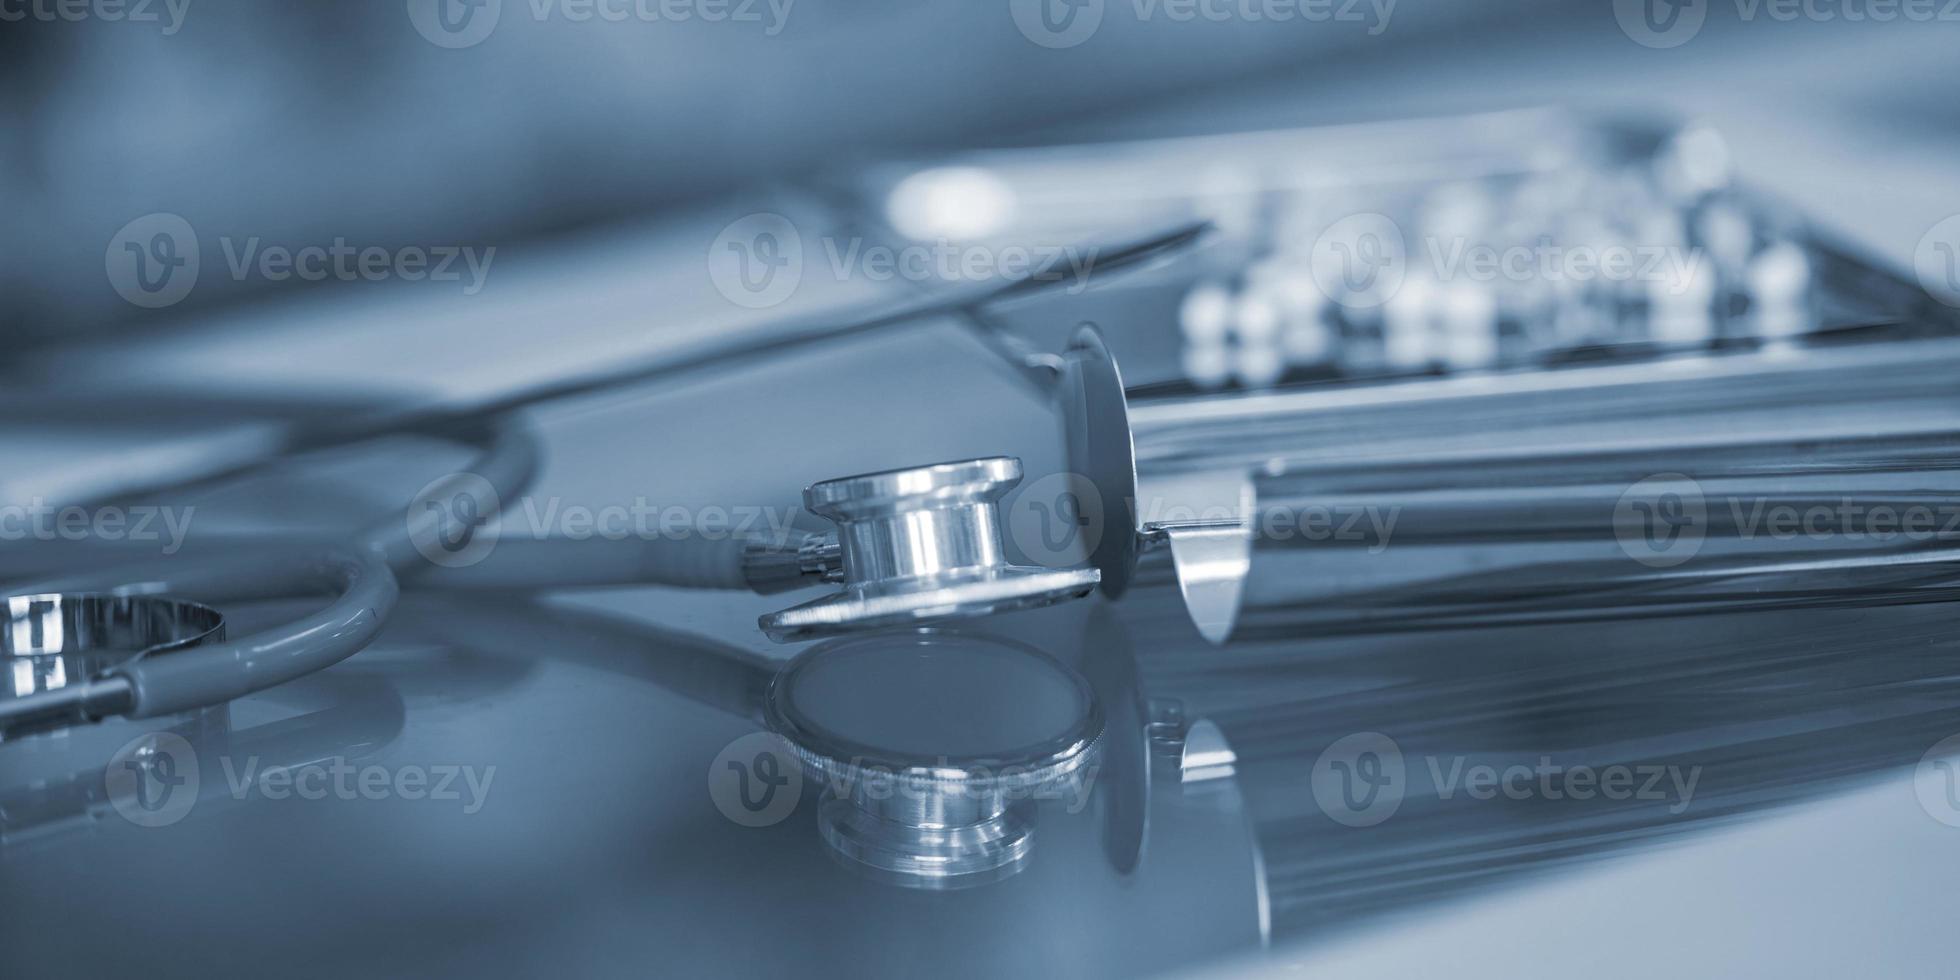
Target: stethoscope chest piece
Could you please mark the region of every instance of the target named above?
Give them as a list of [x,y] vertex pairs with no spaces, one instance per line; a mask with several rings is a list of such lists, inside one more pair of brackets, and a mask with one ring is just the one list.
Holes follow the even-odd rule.
[[818,483],[805,490],[806,507],[836,524],[844,587],[831,595],[761,617],[761,629],[779,642],[1048,605],[1089,594],[1100,580],[1098,570],[1088,567],[1056,569],[1010,565],[1004,554],[997,502],[1022,478],[1021,462],[1011,457],[990,457],[858,476]]
[[825,787],[818,815],[821,836],[839,857],[886,880],[915,887],[945,888],[987,883],[1021,870],[1032,852],[1036,801],[1065,794],[1072,779],[1087,785],[1103,728],[1103,715],[1085,679],[1064,665],[1026,646],[991,637],[926,629],[842,639],[813,648],[792,661],[771,683],[764,711],[769,727],[786,738],[808,774]]
[[[219,643],[225,638],[225,618],[215,609],[193,602],[157,596],[98,593],[46,593],[4,597],[4,627],[0,629],[0,740],[51,728],[83,723],[127,709],[128,682],[110,676],[110,671],[137,658]],[[15,723],[16,714],[39,718],[37,723]]]

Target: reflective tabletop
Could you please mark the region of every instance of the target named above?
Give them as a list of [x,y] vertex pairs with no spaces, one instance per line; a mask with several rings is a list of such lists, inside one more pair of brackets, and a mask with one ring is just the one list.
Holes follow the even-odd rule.
[[[982,641],[1038,650],[1087,679],[1105,718],[1099,754],[1066,791],[1037,801],[1031,853],[1012,875],[958,889],[922,889],[878,877],[841,856],[818,832],[823,787],[767,760],[760,705],[773,675],[804,646],[776,646],[753,628],[782,598],[640,589],[491,597],[411,593],[378,645],[335,668],[219,710],[10,742],[0,750],[0,947],[27,975],[256,969],[320,976],[462,970],[493,976],[643,972],[1112,976],[1313,962],[1317,956],[1391,976],[1421,936],[1555,902],[1565,927],[1603,941],[1693,895],[1772,903],[1804,895],[1779,943],[1852,929],[1860,907],[1905,916],[1940,894],[1860,896],[1834,886],[1846,858],[1908,890],[1960,862],[1960,800],[1936,746],[1960,729],[1952,631],[1942,605],[1772,612],[1621,622],[1274,638],[1206,644],[1160,567],[1118,602],[1096,599],[991,617],[959,627]],[[799,483],[939,455],[1011,452],[1050,467],[1062,451],[1043,406],[1004,374],[974,371],[969,339],[934,328],[832,353],[803,354],[759,373],[636,397],[584,401],[539,415],[552,462],[528,503],[533,512],[650,502],[750,501],[791,508]],[[386,445],[208,494],[197,501],[216,539],[228,528],[279,544],[402,500],[445,464],[422,445]],[[932,397],[960,429],[838,405],[823,417],[788,411],[771,382],[851,360],[900,397]],[[1683,949],[1730,948],[1734,923],[1671,921]],[[241,633],[289,616],[304,604],[259,603],[226,611]],[[1731,878],[1764,846],[1797,849],[1757,886]],[[1906,971],[1937,952],[1937,942],[1872,952]],[[1425,963],[1471,941],[1449,933],[1419,941]],[[889,436],[847,445],[815,436],[836,425]],[[1470,972],[1505,960],[1486,948],[1467,955]],[[752,453],[711,450],[741,433]],[[140,792],[110,793],[111,779],[138,780]]]

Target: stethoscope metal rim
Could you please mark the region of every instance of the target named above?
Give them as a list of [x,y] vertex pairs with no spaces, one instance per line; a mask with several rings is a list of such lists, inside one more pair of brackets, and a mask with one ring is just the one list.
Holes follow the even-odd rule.
[[763,720],[770,730],[786,739],[799,759],[813,770],[829,776],[849,776],[845,768],[860,770],[874,769],[901,782],[922,786],[948,786],[970,782],[976,771],[984,772],[989,783],[1005,790],[1024,789],[1074,772],[1095,757],[1104,729],[1103,709],[1087,679],[1050,655],[1024,644],[988,635],[987,642],[1030,658],[1070,685],[1078,709],[1075,723],[1051,738],[989,754],[957,757],[917,755],[855,741],[824,729],[796,707],[794,695],[800,674],[835,651],[868,643],[902,642],[930,646],[969,636],[937,627],[852,636],[809,648],[785,665],[771,680],[763,700]]
[[1134,579],[1142,551],[1149,547],[1168,544],[1181,597],[1192,623],[1209,643],[1223,643],[1235,626],[1244,579],[1251,564],[1250,519],[1254,509],[1253,483],[1248,473],[1227,471],[1154,480],[1147,512],[1155,512],[1161,504],[1195,505],[1229,518],[1146,523],[1138,508],[1145,507],[1144,485],[1139,476],[1128,399],[1117,363],[1097,325],[1083,322],[1067,350],[1063,404],[1070,471],[1086,480],[1101,499],[1102,527],[1089,561],[1100,574],[1102,592],[1114,600],[1124,594]]
[[[68,592],[11,595],[5,598],[6,631],[0,635],[0,658],[75,655],[126,654],[126,660],[224,639],[226,618],[217,609],[201,603],[177,598],[109,592]],[[150,633],[131,643],[129,629],[142,629]],[[56,618],[59,625],[50,631],[49,619]]]
[[817,483],[803,491],[807,508],[836,523],[844,587],[832,594],[760,617],[757,624],[773,641],[784,642],[1044,606],[1087,595],[1096,585],[1100,573],[1093,567],[1051,568],[1012,565],[1006,561],[997,503],[1023,476],[1018,458],[995,456],[864,474]]
[[212,606],[173,597],[122,592],[29,592],[5,597],[6,628],[0,639],[0,663],[26,666],[30,677],[35,663],[58,659],[64,671],[72,665],[78,674],[47,690],[30,690],[0,699],[0,741],[52,727],[63,727],[63,720],[92,720],[125,705],[134,694],[125,672],[145,658],[223,642],[226,635],[226,617]]
[[[1101,705],[1088,679],[1046,653],[1005,638],[934,629],[866,634],[819,645],[796,657],[774,676],[764,696],[763,718],[809,776],[824,781],[824,794],[818,805],[818,831],[834,856],[886,883],[929,889],[966,888],[999,880],[1024,868],[1032,852],[1036,815],[1035,799],[1044,789],[1060,785],[1099,758],[1105,723]],[[1073,709],[1070,721],[1051,737],[982,754],[933,757],[857,740],[817,721],[798,708],[798,680],[816,664],[879,644],[871,652],[900,656],[919,648],[976,641],[1041,668],[1047,682],[1065,683]],[[954,650],[953,657],[966,659],[973,651]],[[997,710],[1012,711],[1016,704],[1002,704]]]
[[933,582],[917,583],[888,590],[876,585],[852,588],[762,617],[760,627],[772,640],[784,643],[1000,613],[1047,606],[1088,595],[1097,587],[1096,569],[1031,569],[1011,567],[986,574],[946,577]]
[[1064,410],[1068,459],[1072,471],[1088,481],[1090,488],[1101,496],[1102,527],[1089,560],[1100,573],[1101,591],[1113,600],[1123,595],[1135,574],[1140,542],[1137,514],[1138,479],[1126,396],[1119,367],[1098,327],[1086,322],[1078,327],[1065,356]]

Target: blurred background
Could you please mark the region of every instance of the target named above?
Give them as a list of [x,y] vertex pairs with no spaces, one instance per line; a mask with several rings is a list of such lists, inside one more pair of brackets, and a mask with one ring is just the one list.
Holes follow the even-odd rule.
[[1816,18],[1730,2],[1679,4],[1703,23],[1681,43],[1654,48],[1631,39],[1610,3],[1330,2],[1325,16],[1260,19],[1258,3],[1222,0],[1180,19],[1135,0],[1080,5],[1101,13],[1092,34],[1063,48],[1032,42],[1002,3],[755,2],[746,19],[643,19],[626,0],[605,9],[516,0],[483,5],[471,34],[423,36],[402,5],[161,0],[119,21],[47,1],[19,0],[0,42],[10,99],[0,160],[7,197],[4,323],[10,336],[35,345],[116,329],[166,330],[182,316],[261,293],[314,285],[208,275],[165,316],[123,303],[102,276],[103,248],[125,223],[154,212],[181,214],[201,236],[300,245],[504,244],[536,241],[618,225],[767,183],[847,170],[855,163],[975,147],[1289,126],[1544,105],[1620,108],[1711,121],[1730,141],[1740,170],[1881,255],[1903,262],[1957,191],[1949,160],[1957,110],[1942,90],[1952,26],[1938,15]]

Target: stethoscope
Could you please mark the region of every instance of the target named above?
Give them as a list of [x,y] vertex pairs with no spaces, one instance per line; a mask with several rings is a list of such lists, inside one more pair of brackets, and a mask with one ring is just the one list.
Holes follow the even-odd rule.
[[[744,657],[729,663],[746,677],[736,711],[763,723],[776,740],[763,750],[773,769],[795,768],[829,789],[819,808],[819,831],[834,853],[885,880],[917,887],[967,887],[1017,873],[1032,854],[1035,801],[1071,789],[1086,794],[1104,754],[1105,710],[1086,677],[1039,649],[1005,638],[935,628],[933,624],[1049,605],[1127,586],[1136,560],[1135,530],[1119,525],[1124,544],[1094,551],[1085,565],[1055,568],[1015,565],[1006,556],[998,502],[1024,475],[1016,457],[989,457],[834,479],[806,487],[804,505],[836,528],[777,541],[739,537],[629,546],[631,561],[589,561],[618,542],[535,541],[495,566],[440,564],[452,513],[495,514],[498,500],[520,493],[536,468],[536,446],[521,425],[504,424],[487,431],[474,466],[417,495],[439,504],[378,522],[308,562],[277,554],[224,562],[159,561],[149,568],[123,569],[117,589],[92,592],[93,576],[65,579],[8,600],[7,655],[37,675],[100,659],[105,665],[76,677],[28,676],[3,705],[15,735],[120,716],[149,719],[214,706],[329,667],[370,644],[395,606],[405,577],[438,587],[491,589],[620,581],[769,592],[814,582],[836,582],[831,594],[759,618],[761,631],[781,643],[830,637],[772,672]],[[1074,461],[1135,498],[1120,376],[1097,328],[1085,325],[1057,362],[1072,452],[1113,443],[1116,451]],[[325,610],[255,636],[228,642],[218,609],[175,596],[221,601],[285,597],[324,585],[337,595]],[[910,701],[914,727],[896,734],[851,705],[875,689],[887,704]],[[1086,416],[1112,405],[1118,412],[1093,421],[1122,426],[1112,442]],[[936,695],[945,702],[926,710],[916,702]],[[1142,819],[1139,807],[1128,806],[1122,820]],[[1126,736],[1143,729],[1123,715]]]
[[[1138,763],[1148,728],[1128,706],[1139,694],[1133,678],[1108,674],[1125,653],[1122,639],[1086,645],[1080,670],[1013,635],[982,629],[931,627],[869,631],[834,637],[785,662],[723,643],[635,622],[485,595],[434,594],[396,619],[485,659],[524,663],[542,648],[583,665],[616,671],[765,730],[732,742],[723,755],[747,777],[784,785],[787,805],[813,799],[817,829],[829,852],[855,874],[904,887],[945,890],[993,883],[1027,868],[1033,852],[1039,803],[1066,800],[1073,815],[1099,799],[1105,849],[1119,874],[1135,870],[1145,834],[1148,775]],[[182,713],[131,738],[126,727],[67,731],[62,739],[14,744],[0,767],[0,844],[41,837],[55,825],[86,826],[113,810],[137,826],[167,826],[210,800],[221,780],[196,778],[197,766],[232,753],[305,764],[321,750],[282,745],[281,731],[297,723],[349,758],[369,753],[401,731],[404,703],[391,674],[327,672],[266,694],[282,706],[309,705],[315,710],[297,719],[235,732],[227,705]],[[134,645],[162,656],[186,656],[223,644],[225,624],[210,607],[160,596],[94,596],[43,602],[38,612],[45,647],[59,641],[66,664],[117,656]],[[711,789],[732,789],[733,777],[719,757],[707,766]],[[349,731],[322,724],[338,717],[378,723]],[[566,631],[582,640],[570,650],[555,642]],[[179,792],[187,777],[198,792]]]
[[[840,587],[831,595],[761,618],[763,632],[784,642],[1028,608],[1086,595],[1098,585],[1114,595],[1126,584],[1134,547],[1113,545],[1082,568],[1017,567],[1006,561],[996,503],[1022,476],[1017,458],[996,457],[857,476],[815,484],[804,493],[808,509],[833,521],[838,530],[769,540],[742,535],[675,543],[551,540],[513,543],[527,552],[486,567],[448,567],[430,560],[431,548],[457,543],[456,516],[486,519],[525,490],[539,465],[535,439],[514,412],[532,405],[680,373],[699,376],[808,346],[905,326],[935,312],[969,313],[1046,288],[1048,282],[1030,277],[961,290],[839,325],[829,324],[698,353],[549,383],[476,405],[360,416],[292,437],[281,454],[411,432],[475,446],[479,453],[467,469],[425,489],[404,518],[391,515],[316,553],[251,555],[212,561],[163,560],[102,573],[63,575],[15,588],[7,600],[6,648],[14,697],[0,700],[0,736],[92,723],[109,717],[156,718],[227,702],[329,667],[366,647],[379,634],[407,581],[498,589],[632,583],[775,592],[827,582]],[[1063,356],[1027,358],[1028,369],[1060,380],[1065,406],[1106,406],[1123,398],[1113,360],[1092,327]],[[236,639],[221,636],[223,618],[213,604],[321,593],[334,596],[325,608],[277,627]],[[1187,246],[1205,230],[1194,224],[1100,251],[1098,275],[1142,265]],[[86,646],[99,662],[98,638],[112,634],[147,638],[124,658],[73,677],[64,654]],[[1086,461],[1120,490],[1135,486],[1126,421],[1070,419],[1123,425],[1122,445]]]
[[[395,432],[436,433],[479,450],[468,470],[425,488],[411,507],[314,554],[267,553],[212,561],[176,561],[49,579],[8,598],[5,652],[14,698],[0,700],[0,736],[80,725],[114,716],[155,719],[217,705],[324,669],[369,645],[393,610],[405,583],[418,587],[502,590],[630,583],[772,592],[830,583],[830,594],[760,617],[761,631],[780,643],[829,638],[784,665],[743,665],[741,711],[780,738],[780,758],[836,788],[819,808],[819,828],[833,851],[911,884],[991,881],[1024,865],[1033,843],[1030,800],[1091,770],[1109,753],[1108,732],[1133,734],[1145,727],[1129,703],[1104,703],[1075,670],[1024,644],[938,627],[952,621],[1061,603],[1100,591],[1117,598],[1135,583],[1143,554],[1166,547],[1192,624],[1209,640],[1230,634],[1252,558],[1254,498],[1283,499],[1299,474],[1241,437],[1341,415],[1366,395],[1277,396],[1182,420],[1204,463],[1249,450],[1247,458],[1175,488],[1184,499],[1222,503],[1196,518],[1157,520],[1139,510],[1137,432],[1161,421],[1131,409],[1116,362],[1097,327],[1083,325],[1063,351],[1023,359],[1045,381],[1065,430],[1069,471],[1095,496],[1093,545],[1079,561],[1052,567],[1013,564],[1003,541],[1001,500],[1024,477],[1019,459],[1003,455],[852,476],[809,485],[803,503],[835,529],[772,539],[744,536],[671,542],[512,540],[498,563],[446,565],[442,553],[471,545],[467,527],[525,491],[539,463],[536,444],[514,409],[675,371],[715,368],[782,349],[774,342],[554,384],[473,408],[354,421],[299,446],[337,444]],[[1942,599],[1952,552],[1703,563],[1689,571],[1613,581],[1611,601],[1673,613],[1710,597],[1658,587],[1810,576],[1808,589],[1783,593],[1746,584],[1750,603],[1818,603],[1817,575],[1883,577],[1888,601],[1907,601],[1928,574]],[[983,747],[935,748],[931,730],[894,738],[862,727],[866,712],[840,711],[828,693],[894,685],[908,695],[967,691],[984,681],[1011,704],[1047,703],[1053,709]],[[1559,466],[1561,478],[1612,486],[1646,464],[1592,453],[1534,451],[1498,459],[1421,458],[1427,478],[1469,487],[1451,467],[1491,473]],[[1805,448],[1804,469],[1841,473],[1936,464],[1947,454],[1943,431]],[[325,609],[250,637],[228,639],[217,603],[287,597],[325,589],[336,596]],[[797,337],[795,345],[896,325],[935,309],[970,310],[1033,287],[1016,282]],[[1895,389],[1906,366],[1929,372],[1927,350],[1860,359],[1839,354],[1802,368],[1838,377],[1851,367]],[[1760,475],[1790,464],[1790,444],[1704,446],[1707,458]],[[1535,385],[1582,387],[1611,373],[1426,392],[1488,408]],[[1793,372],[1757,382],[1761,363],[1710,368],[1745,400],[1787,399]],[[1406,624],[1500,621],[1509,612],[1439,606],[1426,599],[1394,612]],[[1191,240],[1190,228],[1116,251],[1104,270],[1157,256]],[[1343,467],[1322,463],[1310,469],[1313,492],[1345,491]],[[1398,466],[1373,458],[1356,487],[1373,486]],[[1582,595],[1550,613],[1594,616],[1597,600]],[[1568,537],[1573,525],[1556,519],[1523,533]],[[1125,831],[1121,861],[1131,867],[1140,832]],[[1181,451],[1179,439],[1158,440],[1152,452]],[[1733,597],[1717,594],[1711,607],[1736,608]]]
[[[225,702],[338,663],[375,639],[406,582],[491,590],[631,583],[771,592],[829,583],[835,592],[760,618],[761,631],[782,642],[929,624],[1063,602],[1098,590],[1118,598],[1133,584],[1144,552],[1168,549],[1187,613],[1205,639],[1226,639],[1243,607],[1283,631],[1340,629],[1351,612],[1367,625],[1509,622],[1548,615],[1591,617],[1818,602],[1820,577],[1837,601],[1867,601],[1843,592],[1878,588],[1877,602],[1951,598],[1952,548],[1789,557],[1722,556],[1670,568],[1614,559],[1611,569],[1546,566],[1552,588],[1527,589],[1490,577],[1415,596],[1391,590],[1332,603],[1245,595],[1256,503],[1286,506],[1289,494],[1481,488],[1496,474],[1570,494],[1620,486],[1657,465],[1651,450],[1623,454],[1555,444],[1400,457],[1274,459],[1271,440],[1343,425],[1349,439],[1366,438],[1385,405],[1365,389],[1273,395],[1179,410],[1178,430],[1155,440],[1151,452],[1192,455],[1191,479],[1168,492],[1216,506],[1161,520],[1139,510],[1137,432],[1165,425],[1163,410],[1132,410],[1115,360],[1096,327],[1083,326],[1063,352],[1021,356],[1053,395],[1065,430],[1070,469],[1098,502],[1086,560],[1054,567],[1017,566],[1006,558],[999,501],[1023,477],[1019,461],[1005,455],[854,476],[809,485],[804,504],[836,529],[772,539],[738,536],[686,542],[518,541],[497,563],[449,568],[429,555],[457,543],[456,515],[486,518],[529,485],[539,457],[531,435],[513,413],[530,405],[675,374],[727,369],[796,348],[908,325],[933,312],[972,313],[1047,285],[1030,278],[958,291],[849,322],[549,383],[472,406],[360,415],[291,438],[287,452],[405,433],[435,435],[478,448],[470,469],[424,490],[406,517],[391,516],[320,552],[172,562],[36,581],[8,599],[7,645],[15,697],[0,700],[0,733],[82,724],[113,716],[151,718]],[[1703,424],[1729,410],[1774,407],[1845,384],[1865,402],[1905,393],[1941,400],[1960,351],[1950,339],[1677,361],[1659,373],[1610,367],[1534,376],[1443,379],[1387,408],[1426,407],[1431,419],[1476,424],[1541,409],[1549,393],[1569,410],[1597,397],[1600,412],[1650,411],[1681,380]],[[128,615],[167,619],[143,597],[221,603],[324,591],[336,596],[325,609],[257,635],[174,650],[175,633],[85,676],[37,677],[96,605],[90,595],[122,597]],[[1946,469],[1950,431],[1920,431],[1897,420],[1827,446],[1801,433],[1754,442],[1677,445],[1652,437],[1666,461],[1708,478],[1757,477],[1802,489],[1809,478]],[[1455,540],[1467,531],[1559,543],[1580,525],[1538,503],[1497,497],[1516,526],[1493,526],[1491,509],[1432,509],[1398,541]],[[1097,274],[1144,264],[1192,243],[1204,228],[1194,225],[1102,251]],[[1583,508],[1614,510],[1614,501],[1586,499]]]

